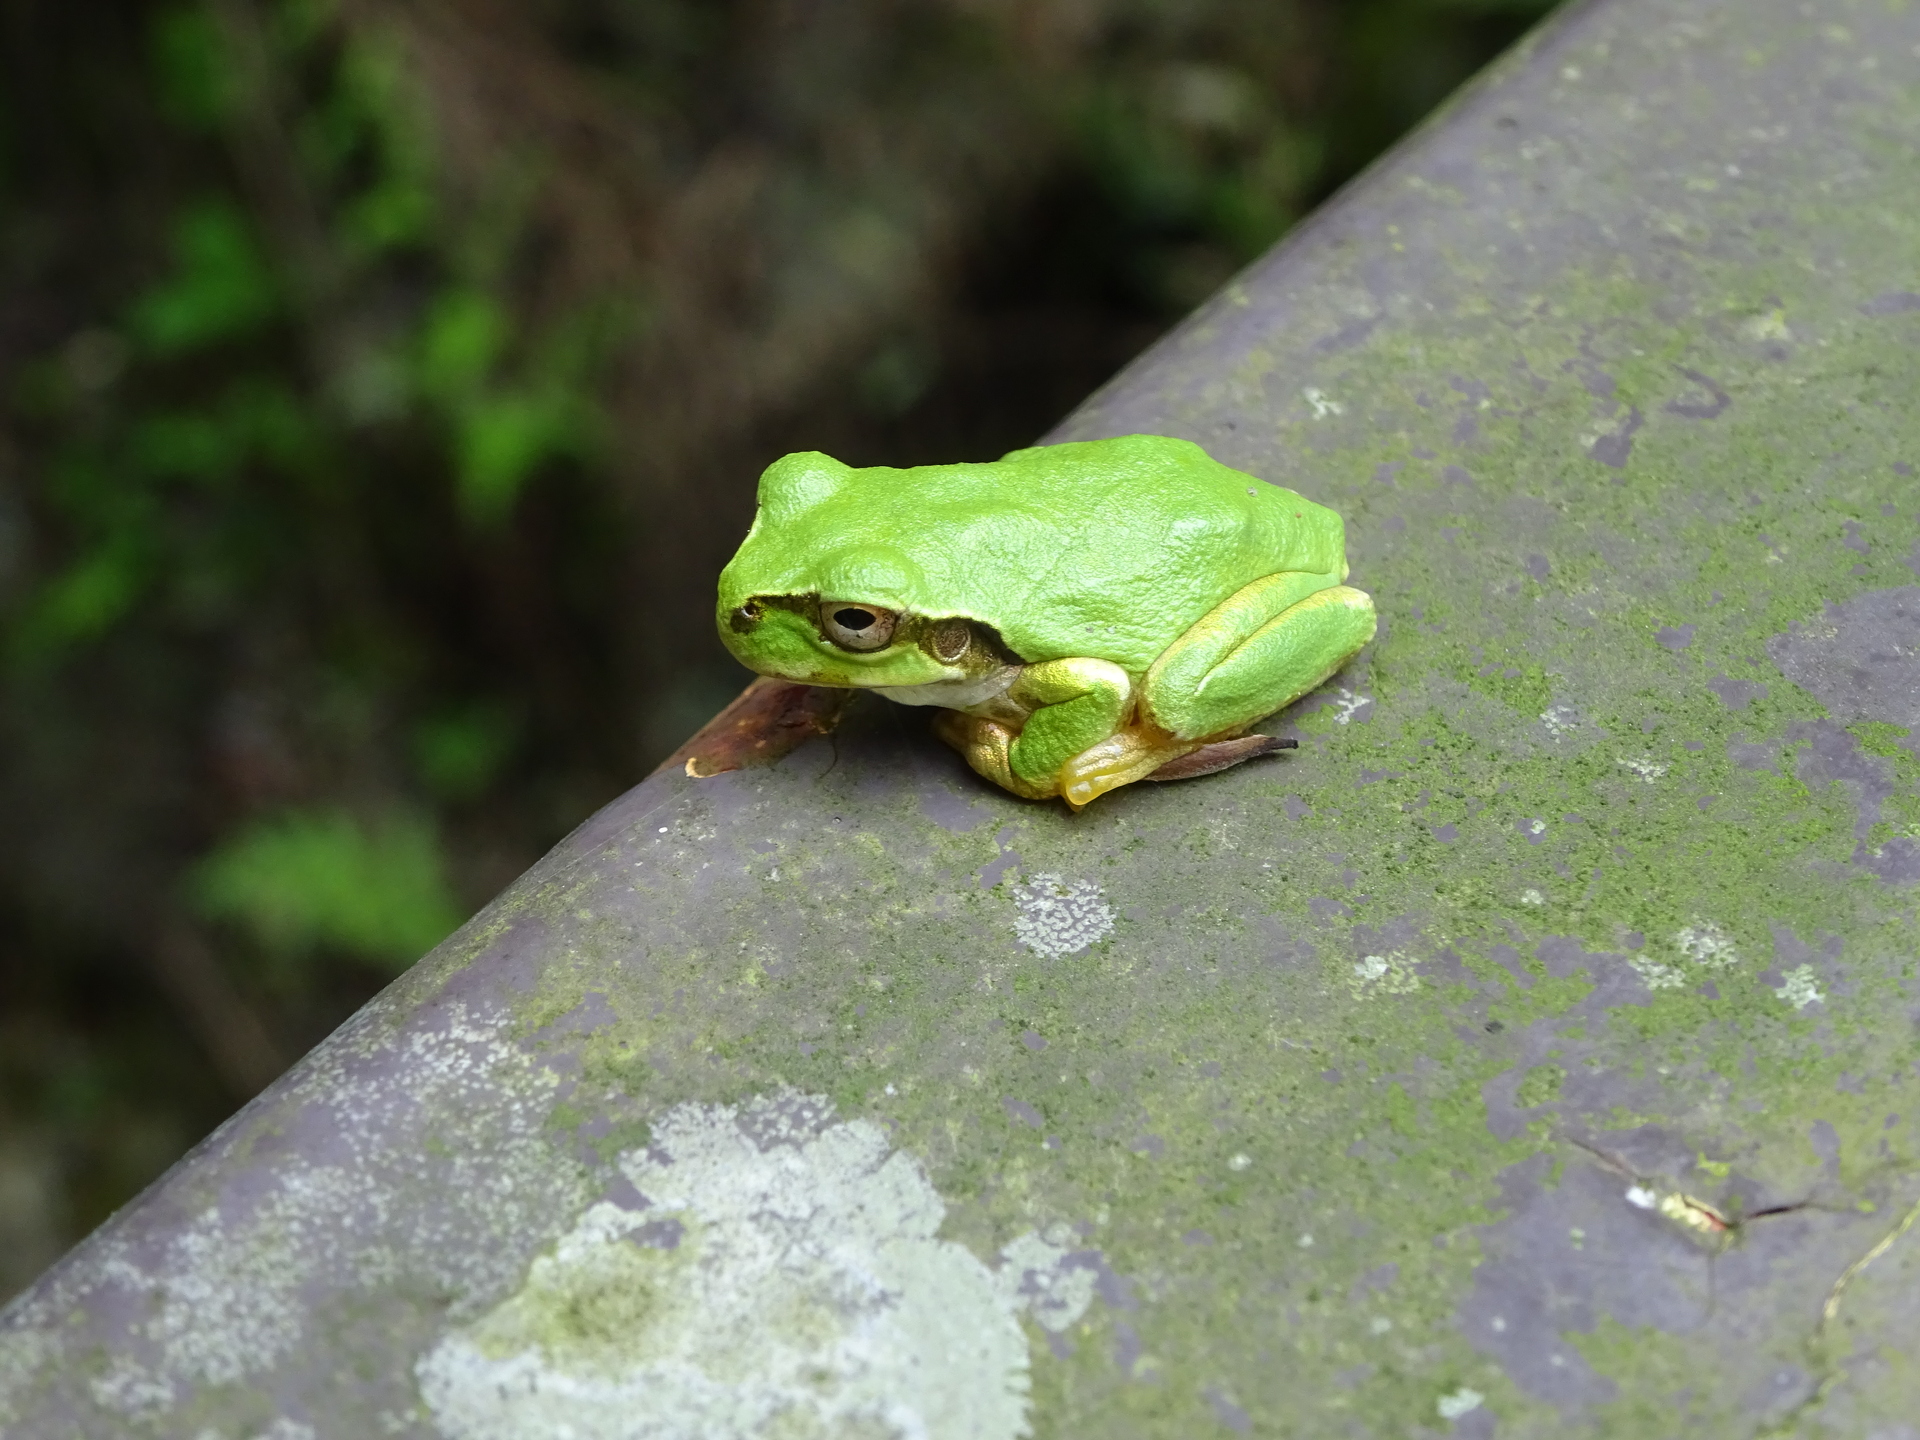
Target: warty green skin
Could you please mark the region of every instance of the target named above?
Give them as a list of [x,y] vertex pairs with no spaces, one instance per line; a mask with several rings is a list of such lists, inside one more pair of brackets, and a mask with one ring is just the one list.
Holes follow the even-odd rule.
[[1138,678],[1196,622],[1249,582],[1280,571],[1344,574],[1344,525],[1338,513],[1217,462],[1192,441],[1137,435],[1015,451],[998,462],[904,468],[851,468],[814,451],[788,455],[764,472],[753,528],[720,579],[717,617],[722,641],[750,669],[811,684],[867,688],[911,686],[968,679],[968,669],[946,664],[908,637],[867,655],[839,649],[821,635],[806,604],[769,609],[750,630],[732,618],[747,603],[772,597],[859,603],[918,617],[966,619],[991,628],[1013,657],[1028,664],[1073,657],[1107,660]]

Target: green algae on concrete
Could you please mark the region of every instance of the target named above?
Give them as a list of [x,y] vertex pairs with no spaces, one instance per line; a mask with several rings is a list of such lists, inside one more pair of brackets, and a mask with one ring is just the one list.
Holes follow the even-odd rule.
[[[1383,632],[1336,681],[1273,722],[1302,748],[1210,779],[1116,793],[1077,816],[991,792],[924,733],[924,717],[863,700],[838,732],[761,771],[656,778],[608,808],[0,1321],[0,1427],[9,1433],[252,1436],[747,1433],[1393,1436],[1900,1436],[1920,1411],[1920,1157],[1915,925],[1920,863],[1920,103],[1920,9],[1884,0],[1613,0],[1567,14],[1072,418],[1055,438],[1168,432],[1340,509]],[[925,1341],[934,1312],[962,1318],[971,1358]]]

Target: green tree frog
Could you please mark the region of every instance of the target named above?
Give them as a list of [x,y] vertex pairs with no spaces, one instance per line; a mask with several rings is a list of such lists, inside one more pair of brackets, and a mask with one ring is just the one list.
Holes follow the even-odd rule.
[[1136,435],[1018,450],[995,462],[900,468],[851,468],[817,452],[791,453],[764,471],[752,530],[719,578],[717,620],[722,641],[750,670],[811,685],[871,689],[903,704],[939,707],[936,730],[982,776],[1022,798],[1062,797],[1076,810],[1109,790],[1146,778],[1206,773],[1275,747],[1248,728],[1328,679],[1376,633],[1371,597],[1347,584],[1343,521],[1336,512],[1217,462],[1185,439]]

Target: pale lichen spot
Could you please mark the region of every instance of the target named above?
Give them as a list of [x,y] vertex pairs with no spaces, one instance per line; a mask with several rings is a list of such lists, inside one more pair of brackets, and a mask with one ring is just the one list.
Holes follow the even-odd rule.
[[1646,757],[1618,757],[1616,763],[1633,774],[1643,782],[1650,785],[1668,773],[1669,765]]
[[1635,971],[1650,990],[1676,989],[1686,986],[1689,977],[1681,966],[1664,962],[1643,954],[1636,954],[1628,957],[1628,964]]
[[[367,1243],[361,1235],[369,1215],[400,1211],[421,1180],[420,1157],[388,1150],[391,1134],[430,1135],[445,1148],[431,1158],[442,1195],[430,1223],[468,1240],[435,1253],[429,1275],[439,1292],[456,1297],[510,1283],[516,1271],[513,1239],[584,1203],[587,1194],[579,1166],[555,1156],[542,1130],[559,1077],[508,1038],[509,1018],[453,1003],[432,1027],[405,1032],[382,1046],[409,1079],[396,1087],[387,1068],[355,1069],[353,1038],[323,1049],[289,1079],[280,1104],[306,1107],[307,1122],[333,1138],[326,1147],[282,1154],[255,1190],[209,1198],[201,1208],[182,1211],[151,1244],[105,1237],[102,1271],[125,1299],[128,1329],[99,1367],[74,1384],[117,1420],[99,1433],[160,1433],[164,1419],[216,1386],[244,1393],[317,1344],[312,1295],[328,1288],[371,1291],[392,1281],[402,1242]],[[13,1434],[3,1395],[12,1387],[8,1342],[0,1338],[0,1433]],[[221,1430],[222,1440],[296,1440],[284,1430]],[[432,1130],[403,1129],[432,1114]]]
[[1242,1152],[1233,1155],[1227,1162],[1229,1169],[1237,1172],[1243,1171],[1251,1166],[1252,1160],[1250,1156]]
[[1304,387],[1301,393],[1311,409],[1316,420],[1343,414],[1345,409],[1342,403],[1331,398],[1323,391],[1315,387]]
[[1541,891],[1535,888],[1527,888],[1522,891],[1518,897],[1521,904],[1535,907],[1544,906],[1546,902],[1546,898]]
[[1370,1333],[1376,1336],[1387,1334],[1393,1327],[1393,1322],[1389,1318],[1382,1316],[1375,1316],[1369,1323]]
[[1800,1010],[1811,1004],[1825,1001],[1824,993],[1818,986],[1816,973],[1812,967],[1804,964],[1783,973],[1783,984],[1773,988],[1773,993],[1796,1010]]
[[1436,1409],[1441,1418],[1451,1421],[1459,1418],[1478,1408],[1485,1399],[1483,1394],[1463,1385],[1455,1390],[1438,1398],[1436,1402]]
[[1091,1301],[1099,1272],[1063,1226],[1009,1242],[995,1271],[960,1244],[937,1238],[945,1207],[919,1163],[868,1121],[833,1122],[827,1100],[788,1093],[732,1107],[681,1104],[656,1122],[649,1149],[626,1152],[618,1163],[644,1203],[633,1209],[604,1201],[590,1206],[530,1268],[520,1288],[478,1319],[448,1334],[416,1367],[422,1394],[441,1432],[453,1440],[733,1440],[768,1435],[1004,1440],[1028,1434],[1029,1354],[1020,1314],[1057,1333],[1078,1321]]
[[1048,958],[1058,958],[1086,949],[1113,931],[1115,913],[1103,900],[1100,886],[1088,880],[1066,880],[1057,874],[1040,873],[1026,883],[1011,886],[1018,910],[1013,924],[1017,939],[1031,951]]
[[1337,687],[1331,698],[1332,717],[1335,723],[1342,725],[1349,724],[1356,713],[1372,703],[1372,697],[1355,692],[1345,687]]
[[1076,1263],[1071,1233],[1065,1226],[1053,1226],[1043,1236],[1029,1231],[1003,1247],[997,1277],[1004,1299],[1016,1309],[1023,1305],[1041,1327],[1058,1335],[1081,1319],[1092,1301],[1099,1278],[1097,1266]]
[[1548,708],[1540,717],[1550,737],[1556,741],[1580,727],[1576,711],[1570,705],[1558,704]]
[[1739,329],[1743,336],[1752,342],[1772,342],[1792,339],[1791,332],[1785,320],[1784,310],[1775,308],[1768,311],[1753,314],[1740,324]]
[[1385,955],[1368,955],[1353,964],[1350,986],[1356,998],[1364,999],[1383,994],[1408,994],[1420,989],[1420,980],[1414,969],[1415,961],[1401,951],[1392,951]]
[[1690,961],[1707,969],[1725,969],[1737,963],[1739,956],[1731,939],[1722,926],[1711,920],[1702,920],[1678,930],[1674,937],[1674,945]]
[[1740,956],[1729,934],[1718,922],[1707,919],[1682,927],[1672,936],[1672,946],[1679,959],[1663,959],[1643,954],[1630,956],[1628,962],[1651,990],[1683,988],[1698,979],[1701,971],[1712,972],[1729,969],[1739,962]]

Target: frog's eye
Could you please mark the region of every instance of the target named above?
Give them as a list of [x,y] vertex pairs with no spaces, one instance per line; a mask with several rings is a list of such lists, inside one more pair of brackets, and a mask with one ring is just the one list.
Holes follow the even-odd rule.
[[894,612],[879,607],[845,602],[823,601],[820,607],[821,628],[831,642],[844,649],[857,652],[871,652],[885,647],[892,640],[897,618]]

